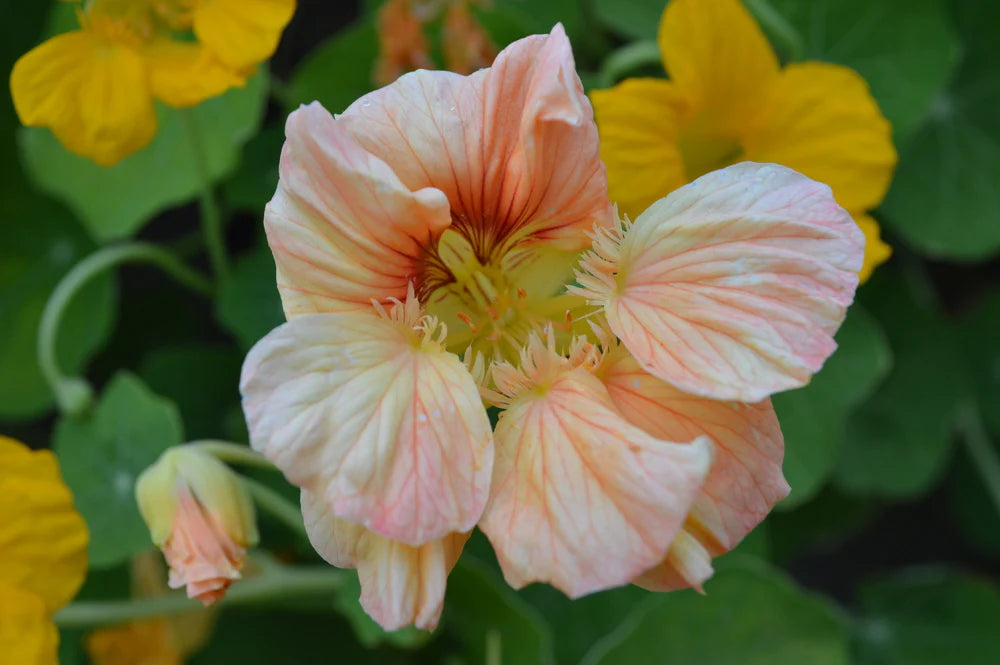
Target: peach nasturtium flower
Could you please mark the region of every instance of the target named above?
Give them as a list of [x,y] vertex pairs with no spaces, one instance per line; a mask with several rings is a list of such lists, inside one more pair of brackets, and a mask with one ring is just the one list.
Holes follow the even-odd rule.
[[[271,56],[295,8],[295,0],[89,0],[78,12],[80,28],[51,38],[19,58],[11,73],[10,86],[15,109],[23,125],[49,127],[67,149],[108,167],[151,142],[158,128],[153,99],[174,107],[188,107],[244,84],[256,65]],[[177,38],[188,33],[193,39]]]
[[22,665],[57,665],[58,632],[50,616],[73,598],[83,582],[87,568],[88,533],[84,520],[75,509],[72,495],[63,482],[55,457],[50,451],[32,451],[15,440],[0,435],[0,580],[0,662]]
[[[834,349],[833,336],[854,293],[863,250],[862,234],[825,187],[781,166],[745,163],[709,174],[655,204],[631,223],[619,222],[609,200],[593,117],[561,25],[547,35],[530,36],[505,48],[490,68],[465,77],[446,72],[414,72],[358,100],[336,119],[315,102],[288,117],[278,189],[264,217],[287,321],[257,344],[245,361],[240,385],[252,443],[302,489],[302,510],[313,545],[333,565],[358,568],[365,609],[386,628],[436,625],[448,575],[475,524],[489,537],[509,583],[549,582],[573,597],[635,581],[656,590],[700,584],[711,572],[710,557],[733,547],[788,491],[780,469],[784,443],[767,395],[804,384]],[[501,409],[493,431],[485,406]]]
[[862,281],[892,253],[880,239],[878,223],[867,213],[881,202],[889,187],[897,158],[891,139],[891,129],[871,95],[866,80],[847,67],[821,62],[794,63],[782,68],[767,39],[740,0],[671,0],[662,15],[658,38],[661,55],[669,79],[629,78],[609,90],[593,90],[591,94],[601,138],[601,155],[607,167],[611,197],[627,215],[634,216],[671,191],[709,171],[745,160],[783,164],[830,186],[838,202],[851,213],[867,238],[865,259],[861,272]]

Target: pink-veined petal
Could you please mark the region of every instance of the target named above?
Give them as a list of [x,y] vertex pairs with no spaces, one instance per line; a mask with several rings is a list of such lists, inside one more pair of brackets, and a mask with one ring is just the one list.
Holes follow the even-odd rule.
[[515,42],[499,54],[492,67],[464,78],[448,72],[418,71],[405,75],[391,85],[360,98],[338,118],[366,149],[386,162],[409,188],[436,187],[447,195],[457,225],[469,228],[468,235],[486,244],[521,239],[550,242],[557,247],[576,251],[587,246],[584,234],[597,222],[607,226],[612,221],[604,168],[599,158],[597,131],[592,111],[576,72],[569,42],[560,24],[548,35],[535,35]]
[[776,392],[804,385],[836,347],[833,337],[852,301],[863,256],[864,238],[854,221],[834,200],[829,188],[782,166],[746,162],[708,174],[651,205],[619,238],[609,233],[596,236],[594,251],[584,259],[578,278],[582,287],[571,290],[604,307],[610,327],[645,370],[685,391],[714,399],[756,402]]
[[417,317],[396,318],[365,312],[300,315],[270,333],[249,352],[243,368],[241,389],[252,445],[280,468],[291,482],[322,497],[334,515],[363,525],[381,535],[417,546],[451,533],[468,531],[476,524],[488,496],[493,450],[491,427],[473,379],[456,355],[445,352],[429,330],[421,337]]
[[319,496],[303,491],[302,508],[306,529],[313,547],[325,560],[338,567],[357,568],[361,587],[361,603],[366,612],[386,630],[395,630],[409,625],[428,630],[435,629],[442,610],[447,578],[458,559],[469,534],[452,533],[418,547],[413,547],[378,535],[359,525],[334,517]]
[[426,188],[410,191],[383,161],[364,150],[322,106],[315,102],[290,114],[286,126],[287,139],[281,154],[279,188],[265,211],[264,223],[280,276],[279,287],[287,316],[320,311],[340,311],[361,305],[367,307],[372,299],[403,298],[417,271],[417,260],[424,248],[451,223],[448,202],[440,191]]
[[507,581],[516,588],[534,581],[549,582],[572,597],[625,584],[662,560],[682,524],[709,468],[712,444],[704,436],[687,443],[673,443],[657,439],[626,421],[615,409],[601,381],[583,367],[576,367],[514,398],[500,418],[495,431],[497,450],[491,497],[480,526],[493,545]]
[[781,469],[784,450],[781,429],[769,398],[754,404],[713,400],[686,393],[645,372],[622,346],[609,354],[599,373],[615,405],[628,421],[660,439],[680,441],[704,435],[713,441],[715,454],[711,469],[681,532],[664,562],[636,583],[660,590],[700,585],[711,573],[710,559],[733,549],[790,491]]

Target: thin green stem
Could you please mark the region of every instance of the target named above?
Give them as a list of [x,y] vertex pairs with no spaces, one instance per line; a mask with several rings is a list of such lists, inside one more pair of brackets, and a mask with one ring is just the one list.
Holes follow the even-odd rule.
[[271,515],[283,523],[292,530],[304,537],[308,538],[300,508],[280,494],[262,483],[243,476],[241,480],[258,508]]
[[207,439],[190,442],[186,445],[197,447],[200,451],[209,454],[226,463],[238,464],[270,470],[276,470],[275,466],[263,456],[244,445],[222,440]]
[[216,199],[208,168],[207,159],[204,149],[203,137],[193,110],[182,114],[185,127],[189,139],[200,189],[199,205],[201,220],[210,261],[217,281],[223,281],[228,276],[228,264],[221,210]]
[[996,511],[1000,516],[1000,457],[992,443],[980,416],[978,408],[974,402],[970,401],[962,406],[958,419],[963,441],[978,473],[988,493]]
[[598,75],[600,85],[607,87],[613,85],[629,73],[641,67],[661,63],[661,58],[658,45],[655,41],[647,40],[631,43],[618,49],[610,54],[605,60]]
[[206,278],[189,267],[172,254],[152,244],[136,242],[107,246],[96,251],[74,266],[62,279],[49,297],[42,315],[37,338],[37,359],[43,375],[55,394],[61,410],[72,415],[78,415],[88,408],[92,397],[92,392],[86,381],[79,377],[67,377],[59,370],[56,348],[60,326],[67,307],[77,292],[92,279],[106,270],[123,263],[147,263],[157,266],[181,284],[201,294],[211,296],[213,292],[213,286]]
[[[239,581],[230,588],[220,605],[224,607],[267,603],[271,601],[293,597],[319,596],[335,593],[342,585],[346,575],[342,572],[324,566],[294,567],[276,565],[263,568],[260,575]],[[200,602],[187,598],[183,591],[158,597],[110,601],[80,601],[72,603],[56,613],[54,620],[60,628],[86,628],[133,620],[184,613],[200,608]]]
[[785,54],[790,61],[794,62],[801,61],[805,56],[805,43],[799,31],[778,11],[772,6],[768,0],[747,0],[748,7],[761,26],[764,31],[776,44],[779,51]]

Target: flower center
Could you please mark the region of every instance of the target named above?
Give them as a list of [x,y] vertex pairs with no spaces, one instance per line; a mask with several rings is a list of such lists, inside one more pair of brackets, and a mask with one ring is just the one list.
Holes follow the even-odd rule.
[[195,0],[94,0],[86,5],[85,13],[80,14],[80,20],[82,25],[109,40],[137,48],[148,42],[156,35],[190,31],[192,27],[192,11]]

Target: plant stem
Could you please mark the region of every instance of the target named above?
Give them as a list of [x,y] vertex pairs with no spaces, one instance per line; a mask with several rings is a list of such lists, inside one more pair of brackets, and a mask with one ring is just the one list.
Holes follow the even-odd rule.
[[300,508],[280,494],[262,483],[243,476],[241,480],[257,506],[277,519],[304,538],[308,538]]
[[193,111],[189,111],[182,114],[185,127],[189,139],[200,189],[199,206],[205,241],[209,257],[217,282],[224,280],[228,274],[228,264],[221,212],[214,193],[204,149],[203,138]]
[[791,62],[801,61],[805,56],[805,44],[798,30],[779,12],[772,6],[768,0],[747,0],[748,7],[767,35],[777,43],[779,51],[783,52]]
[[60,325],[66,310],[74,295],[88,282],[102,272],[119,264],[132,262],[149,263],[159,267],[181,284],[201,294],[211,296],[213,292],[213,286],[206,278],[189,267],[172,254],[152,244],[137,242],[129,242],[99,249],[75,265],[60,281],[48,299],[40,321],[37,339],[37,359],[43,375],[56,397],[61,410],[72,415],[79,415],[89,407],[92,391],[84,379],[77,377],[72,378],[64,376],[58,366],[56,347]]
[[209,454],[226,463],[239,464],[270,470],[276,470],[275,466],[263,456],[244,445],[222,440],[207,439],[193,441],[186,445],[194,446],[203,452]]
[[1000,514],[1000,459],[986,431],[976,405],[970,401],[961,407],[958,420],[965,446],[999,516]]
[[631,71],[643,66],[660,63],[661,59],[658,44],[654,41],[647,40],[634,42],[620,48],[610,54],[605,60],[598,75],[600,84],[605,88],[613,85]]
[[[223,607],[254,604],[291,597],[312,596],[336,593],[343,583],[345,573],[326,567],[313,566],[305,567],[294,567],[276,565],[265,567],[260,575],[240,581],[233,585],[219,604]],[[60,628],[83,628],[118,623],[130,620],[177,614],[191,611],[200,608],[198,601],[187,598],[182,591],[158,597],[110,601],[80,601],[72,603],[56,613],[54,620]]]

